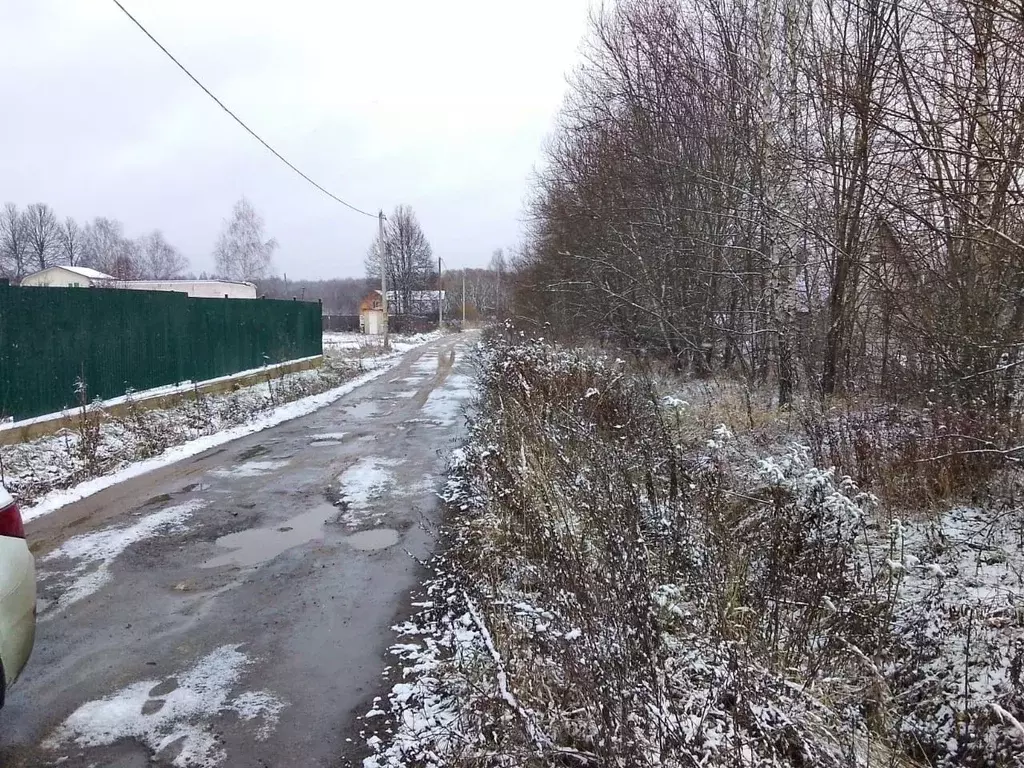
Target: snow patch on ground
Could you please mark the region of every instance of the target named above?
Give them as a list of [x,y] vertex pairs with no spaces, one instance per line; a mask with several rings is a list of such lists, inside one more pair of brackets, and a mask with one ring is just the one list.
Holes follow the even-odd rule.
[[[338,479],[344,513],[340,519],[351,527],[359,525],[374,509],[375,503],[395,488],[395,474],[392,470],[401,463],[394,460],[371,456],[363,458],[340,475]],[[377,517],[382,517],[384,511],[377,509]]]
[[[140,541],[157,536],[184,531],[187,519],[206,504],[202,501],[192,500],[146,515],[130,526],[105,529],[72,538],[42,559],[43,563],[65,560],[75,561],[73,566],[63,574],[64,589],[53,610],[61,611],[97,592],[111,579],[110,569],[112,564],[127,548]],[[50,574],[42,570],[39,575],[40,581],[46,581]]]
[[345,432],[325,432],[316,434],[313,438],[313,442],[326,441],[341,441],[349,434]]
[[253,460],[236,466],[214,469],[209,474],[214,477],[229,478],[243,478],[260,476],[274,472],[288,465],[288,460]]
[[179,685],[166,695],[151,696],[151,692],[165,681],[147,680],[134,683],[103,699],[89,702],[78,708],[43,745],[54,750],[71,741],[84,748],[110,745],[124,739],[135,739],[146,745],[156,757],[178,750],[171,764],[180,768],[214,768],[228,758],[209,721],[226,713],[232,713],[245,722],[259,721],[254,735],[260,741],[269,737],[285,705],[281,699],[266,691],[246,691],[232,698],[230,694],[251,660],[234,645],[224,645],[202,658],[194,667],[173,677]]
[[473,380],[467,376],[459,374],[449,377],[444,386],[436,389],[429,395],[421,411],[425,417],[437,422],[441,425],[448,426],[455,424],[458,416],[465,403],[473,396],[474,388]]

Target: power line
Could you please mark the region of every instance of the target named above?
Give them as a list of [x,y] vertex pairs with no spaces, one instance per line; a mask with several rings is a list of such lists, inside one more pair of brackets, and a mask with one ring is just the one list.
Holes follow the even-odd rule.
[[113,0],[114,4],[173,62],[223,110],[276,157],[302,178],[328,197],[357,213],[371,217],[376,218],[377,214],[370,213],[354,206],[332,193],[316,182],[290,162],[254,131],[233,112],[226,106],[155,38],[122,4],[119,0]]

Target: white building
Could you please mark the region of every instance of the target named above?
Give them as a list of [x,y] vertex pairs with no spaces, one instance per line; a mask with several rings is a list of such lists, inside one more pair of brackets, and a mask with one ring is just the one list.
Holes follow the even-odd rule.
[[26,286],[59,287],[96,287],[103,286],[115,281],[114,277],[90,268],[74,266],[53,266],[27,276],[21,280],[21,285]]
[[438,310],[438,301],[445,302],[446,291],[429,290],[423,291],[411,291],[407,296],[400,292],[388,290],[388,314],[412,314],[417,315],[436,314]]
[[213,298],[257,299],[257,289],[255,284],[248,282],[241,282],[221,280],[136,280],[134,281],[117,281],[112,285],[106,286],[128,290],[168,291],[185,293],[190,297]]
[[257,289],[254,283],[223,280],[146,280],[124,281],[90,268],[75,266],[54,266],[24,277],[20,284],[26,286],[65,287],[84,287],[177,292],[184,293],[191,297],[253,299],[257,298]]

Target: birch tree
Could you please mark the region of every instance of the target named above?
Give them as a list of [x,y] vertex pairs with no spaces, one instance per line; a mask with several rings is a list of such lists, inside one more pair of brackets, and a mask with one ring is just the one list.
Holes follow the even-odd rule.
[[266,238],[264,220],[247,198],[243,197],[235,205],[230,219],[226,220],[214,250],[214,259],[218,274],[227,279],[241,281],[257,281],[271,274],[273,255],[278,246],[277,241],[272,238]]

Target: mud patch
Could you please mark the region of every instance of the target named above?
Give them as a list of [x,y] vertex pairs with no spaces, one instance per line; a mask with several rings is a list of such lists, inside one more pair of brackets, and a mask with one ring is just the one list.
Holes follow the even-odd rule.
[[[111,568],[114,562],[131,547],[139,545],[149,539],[184,533],[190,517],[204,506],[202,502],[194,500],[160,510],[139,518],[130,526],[110,528],[74,537],[42,559],[44,567],[36,576],[47,597],[56,593],[55,609],[63,610],[100,590],[112,579]],[[54,567],[61,569],[56,571],[45,570]]]
[[259,444],[243,451],[236,457],[237,461],[242,462],[248,461],[257,457],[268,454],[269,450],[266,446]]

